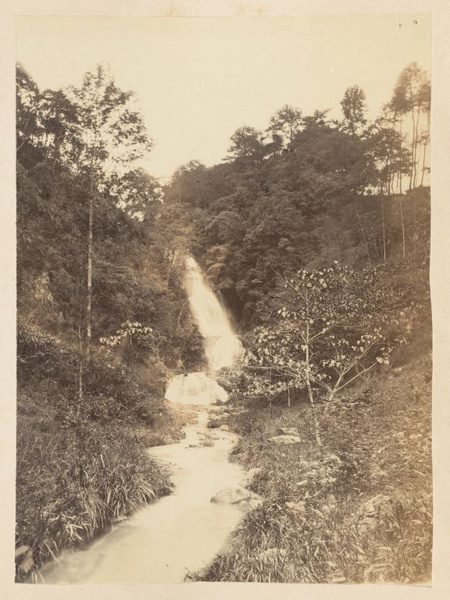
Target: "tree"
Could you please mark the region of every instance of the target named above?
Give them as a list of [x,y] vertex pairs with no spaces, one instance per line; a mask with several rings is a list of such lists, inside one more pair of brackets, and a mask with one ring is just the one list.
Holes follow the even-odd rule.
[[348,88],[345,92],[341,105],[344,116],[344,120],[343,127],[344,131],[348,131],[353,137],[362,134],[367,123],[366,114],[367,110],[365,93],[359,86],[355,85]]
[[86,73],[80,88],[73,87],[68,90],[68,94],[76,109],[77,119],[77,126],[66,153],[74,170],[84,177],[86,182],[86,191],[89,209],[87,240],[87,288],[84,333],[81,345],[79,388],[80,399],[83,394],[83,373],[84,363],[89,360],[92,331],[92,280],[94,245],[93,230],[95,205],[99,196],[113,179],[115,185],[121,176],[124,185],[127,171],[136,161],[144,156],[151,148],[151,143],[147,135],[142,118],[132,105],[133,96],[132,92],[124,92],[117,87],[110,75],[101,65],[92,72]]
[[269,127],[267,131],[274,136],[281,136],[285,148],[291,149],[294,138],[299,131],[302,124],[302,114],[300,110],[288,105],[285,105],[271,118]]
[[[385,211],[385,198],[390,199],[395,192],[394,186],[396,180],[409,172],[410,155],[404,145],[403,136],[392,127],[390,122],[385,118],[378,120],[371,132],[366,144],[368,154],[372,157],[381,207],[382,237],[382,247],[383,263],[387,260],[386,224]],[[402,200],[400,196],[399,204],[402,232],[402,249],[403,259],[406,259],[406,239]]]
[[262,165],[261,164],[265,155],[264,142],[264,134],[260,131],[252,127],[244,126],[245,127],[238,128],[231,137],[232,144],[228,150],[230,154],[229,159],[239,161],[240,163]]
[[421,137],[421,116],[424,111],[429,113],[430,103],[430,83],[428,74],[416,63],[411,63],[404,68],[399,77],[392,96],[389,106],[394,113],[399,116],[410,115],[411,123],[411,128],[410,132],[411,140],[411,163],[409,185],[410,190],[416,187],[417,183],[418,169],[418,150]]
[[270,403],[282,392],[298,388],[306,389],[312,409],[317,444],[321,444],[319,424],[315,411],[318,390],[325,392],[325,402],[329,405],[340,391],[379,365],[389,363],[389,356],[395,346],[404,341],[404,336],[415,314],[416,308],[414,303],[403,307],[393,290],[383,284],[376,268],[357,271],[335,262],[333,266],[323,269],[300,269],[292,278],[281,277],[285,288],[278,294],[276,316],[269,326],[257,328],[254,333],[253,343],[244,358],[244,372],[247,376],[248,396],[264,396]]

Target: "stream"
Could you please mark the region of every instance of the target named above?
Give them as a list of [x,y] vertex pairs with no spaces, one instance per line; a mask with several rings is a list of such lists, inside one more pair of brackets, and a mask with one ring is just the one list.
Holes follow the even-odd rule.
[[205,342],[205,350],[208,366],[204,372],[177,375],[168,382],[165,397],[175,408],[190,413],[190,424],[184,428],[185,438],[180,442],[148,449],[149,455],[169,466],[174,486],[174,493],[147,506],[86,547],[62,553],[58,560],[45,568],[42,573],[44,582],[50,584],[111,583],[182,583],[190,572],[200,571],[209,565],[217,553],[225,549],[229,535],[236,527],[243,516],[245,502],[210,500],[219,492],[234,490],[243,491],[244,474],[239,466],[228,461],[228,454],[238,438],[234,433],[221,429],[207,429],[208,417],[221,409],[214,405],[217,400],[225,402],[228,394],[215,380],[214,376],[221,368],[232,365],[241,353],[241,346],[220,303],[208,285],[199,267],[192,257],[186,258],[186,278],[185,285],[192,313]]

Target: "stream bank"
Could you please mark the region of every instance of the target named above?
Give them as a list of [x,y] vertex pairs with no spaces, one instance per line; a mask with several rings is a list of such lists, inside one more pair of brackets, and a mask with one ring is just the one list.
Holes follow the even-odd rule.
[[181,442],[152,448],[147,451],[153,459],[169,467],[174,489],[173,493],[139,511],[127,520],[116,525],[113,530],[84,549],[65,553],[42,573],[45,583],[58,584],[101,583],[182,583],[191,573],[205,570],[217,553],[225,551],[228,537],[248,510],[255,505],[256,499],[243,485],[246,481],[240,465],[228,462],[228,456],[237,440],[237,436],[223,428],[208,429],[208,416],[217,415],[217,408],[189,407],[191,423],[184,428],[186,436]]

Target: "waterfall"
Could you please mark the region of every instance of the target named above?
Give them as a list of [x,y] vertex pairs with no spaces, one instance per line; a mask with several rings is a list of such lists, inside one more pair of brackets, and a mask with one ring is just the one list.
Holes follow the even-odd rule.
[[243,503],[211,502],[212,498],[221,490],[236,490],[241,486],[243,474],[240,465],[228,462],[228,455],[237,438],[232,432],[217,428],[213,433],[208,428],[208,417],[210,413],[218,416],[224,412],[221,407],[208,407],[218,400],[227,401],[227,393],[213,377],[222,367],[231,366],[241,353],[241,346],[220,303],[208,285],[199,267],[192,258],[187,258],[185,286],[193,316],[205,341],[205,349],[208,365],[204,372],[177,375],[170,380],[166,392],[166,398],[173,403],[196,406],[182,408],[181,413],[190,415],[192,421],[184,427],[185,437],[183,441],[150,448],[149,455],[167,465],[170,469],[175,492],[140,511],[86,548],[64,552],[55,562],[48,565],[43,576],[43,582],[51,584],[65,583],[112,584],[182,583],[185,579],[186,573],[200,571],[224,548],[229,533],[234,530],[246,510]]
[[188,256],[186,260],[186,268],[185,287],[191,311],[205,344],[205,353],[208,365],[207,373],[203,372],[179,375],[172,378],[167,387],[165,398],[174,403],[209,405],[218,400],[223,402],[227,401],[227,392],[212,378],[220,369],[232,366],[242,353],[242,345],[233,330],[227,315],[216,296],[208,284],[199,266],[192,257]]

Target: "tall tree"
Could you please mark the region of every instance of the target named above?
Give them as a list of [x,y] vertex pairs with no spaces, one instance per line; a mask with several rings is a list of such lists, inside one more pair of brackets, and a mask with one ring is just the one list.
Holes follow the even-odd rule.
[[348,88],[345,92],[344,97],[341,102],[342,111],[344,116],[343,128],[353,136],[361,135],[367,123],[366,114],[367,110],[365,93],[359,86],[355,85]]
[[[381,207],[382,239],[382,248],[383,262],[387,261],[386,216],[386,200],[390,200],[394,193],[394,185],[397,175],[401,177],[409,172],[409,159],[410,155],[404,145],[402,136],[385,117],[377,121],[366,144],[367,151],[372,157],[376,173],[377,186]],[[402,232],[402,248],[403,258],[406,258],[406,240],[402,201],[400,197],[399,204]]]
[[281,136],[285,148],[291,149],[295,135],[299,132],[302,124],[302,114],[300,110],[288,105],[285,105],[271,118],[269,127],[267,131],[273,135],[277,136]]
[[421,115],[425,112],[429,112],[430,100],[430,83],[428,74],[416,63],[411,63],[404,68],[399,77],[389,106],[393,110],[395,114],[410,116],[411,160],[411,166],[409,184],[409,189],[415,188],[417,184],[418,170],[418,152],[421,135]]
[[92,282],[94,247],[94,214],[96,201],[99,195],[106,190],[111,179],[117,185],[120,178],[126,186],[127,171],[150,150],[152,145],[149,139],[141,116],[134,106],[132,92],[124,92],[117,87],[111,76],[102,66],[98,66],[94,71],[86,73],[79,88],[72,87],[67,92],[77,110],[77,127],[72,138],[68,154],[73,168],[85,178],[88,205],[87,260],[86,303],[84,333],[81,345],[79,388],[80,399],[83,395],[83,370],[85,362],[89,360],[92,331]]
[[265,149],[264,142],[265,138],[262,132],[250,126],[244,126],[237,129],[230,139],[232,143],[228,151],[230,153],[229,160],[236,160],[241,163],[257,165],[261,165],[262,162],[265,155]]

